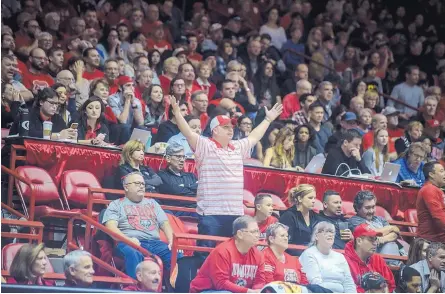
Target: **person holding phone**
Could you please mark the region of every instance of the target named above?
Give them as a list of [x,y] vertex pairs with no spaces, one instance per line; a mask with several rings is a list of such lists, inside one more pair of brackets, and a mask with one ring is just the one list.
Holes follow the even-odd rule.
[[333,245],[333,249],[344,249],[347,242],[353,239],[353,236],[351,230],[349,230],[347,220],[342,212],[342,199],[339,193],[331,190],[326,190],[323,196],[323,205],[324,209],[318,213],[320,217],[323,221],[326,221],[334,225],[336,234]]

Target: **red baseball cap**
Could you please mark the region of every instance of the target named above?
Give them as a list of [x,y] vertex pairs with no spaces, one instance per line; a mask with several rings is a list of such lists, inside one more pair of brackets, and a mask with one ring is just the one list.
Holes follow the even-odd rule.
[[133,83],[133,80],[128,76],[120,76],[119,78],[118,76],[117,82],[119,86],[122,86],[129,83]]
[[384,234],[374,231],[368,224],[364,223],[356,227],[353,233],[354,238],[357,238],[365,236],[374,237],[378,236],[382,236]]
[[440,127],[440,123],[439,121],[435,119],[430,119],[432,120],[427,120],[426,123],[427,127],[433,128],[438,127]]
[[230,117],[223,115],[219,115],[215,117],[211,120],[210,127],[211,131],[218,126],[232,125],[232,121],[231,121]]

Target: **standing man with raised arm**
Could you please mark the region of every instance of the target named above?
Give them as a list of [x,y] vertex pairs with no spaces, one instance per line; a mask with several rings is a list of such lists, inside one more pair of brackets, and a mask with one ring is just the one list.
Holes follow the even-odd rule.
[[[282,105],[276,104],[269,110],[265,110],[266,115],[264,120],[252,131],[248,137],[240,140],[232,140],[233,134],[233,126],[229,117],[222,115],[214,117],[210,124],[212,138],[206,138],[193,132],[181,114],[179,106],[175,98],[170,96],[171,106],[179,128],[181,132],[186,138],[190,146],[195,152],[195,160],[198,171],[197,212],[199,216],[198,234],[230,237],[232,235],[231,226],[236,218],[244,214],[243,201],[244,178],[243,173],[243,159],[250,157],[251,150],[264,135],[271,122],[275,120],[282,113]],[[214,247],[215,243],[211,241],[201,241],[199,246]]]

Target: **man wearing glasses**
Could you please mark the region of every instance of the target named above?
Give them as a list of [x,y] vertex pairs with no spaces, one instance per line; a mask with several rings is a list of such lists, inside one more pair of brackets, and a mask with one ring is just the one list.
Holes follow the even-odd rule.
[[351,275],[357,287],[357,291],[362,293],[366,292],[361,287],[361,281],[363,276],[370,271],[380,273],[386,281],[391,294],[395,288],[395,283],[394,276],[382,257],[375,253],[378,245],[378,237],[382,237],[382,234],[374,230],[368,224],[364,223],[358,226],[357,226],[353,233],[354,239],[350,241],[346,244],[344,254],[350,268]]
[[423,172],[424,161],[427,155],[426,150],[424,146],[421,142],[417,142],[411,144],[407,151],[406,155],[394,161],[401,166],[396,182],[397,182],[403,185],[414,186],[420,187],[424,185],[425,180],[425,176]]
[[[112,201],[106,210],[103,217],[102,222],[107,228],[121,236],[128,241],[144,248],[161,258],[163,263],[165,272],[169,272],[170,268],[171,250],[173,239],[173,231],[165,213],[159,205],[154,199],[144,197],[145,193],[145,184],[143,176],[138,172],[134,172],[125,176],[122,182],[125,192],[125,197]],[[136,280],[136,268],[139,263],[144,260],[143,254],[124,243],[117,240],[116,249],[124,256],[125,268],[125,273]],[[160,230],[162,230],[167,238],[168,245],[160,240]]]
[[48,62],[48,59],[44,50],[39,48],[34,48],[30,53],[29,59],[30,67],[28,72],[23,73],[23,83],[26,88],[32,91],[35,96],[39,90],[50,87],[55,83],[51,76],[44,72]]

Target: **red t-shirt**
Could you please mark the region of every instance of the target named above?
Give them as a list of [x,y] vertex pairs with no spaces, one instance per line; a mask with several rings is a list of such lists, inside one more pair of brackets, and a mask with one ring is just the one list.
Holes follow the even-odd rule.
[[159,49],[168,50],[172,50],[172,46],[171,45],[168,41],[164,40],[156,41],[154,39],[150,38],[148,38],[146,42],[147,49]]
[[86,80],[91,81],[95,79],[102,78],[104,77],[104,73],[101,71],[97,69],[96,69],[92,72],[84,71],[83,76]]
[[168,95],[170,92],[170,86],[171,80],[164,75],[160,75],[159,78],[161,87],[163,90],[164,95]]
[[428,182],[427,181],[418,193],[416,204],[418,220],[418,236],[431,241],[445,243],[445,196],[442,190]]
[[291,119],[292,115],[301,108],[298,95],[297,96],[296,92],[293,92],[286,95],[283,100],[283,111],[281,115],[280,114],[280,119],[284,120],[287,119]]
[[30,46],[33,42],[33,40],[27,35],[22,34],[19,32],[17,33],[16,34],[15,41],[15,45],[16,49],[20,49],[22,47],[26,47]]
[[268,246],[263,252],[265,259],[265,270],[266,284],[271,282],[278,281],[290,282],[295,283],[301,285],[305,285],[309,284],[309,283],[305,274],[302,270],[302,267],[297,257],[292,256],[284,252],[285,259],[284,263],[278,260],[272,250]]
[[201,62],[203,58],[201,54],[194,52],[195,53],[191,53],[187,56],[188,58],[188,59],[200,62],[200,60]]
[[261,289],[265,284],[264,260],[264,256],[256,247],[252,247],[246,254],[241,254],[236,247],[234,239],[233,238],[218,245],[209,255],[200,269],[197,275],[190,284],[190,293],[198,293],[207,290],[214,290],[219,291],[223,290],[235,293],[246,293],[248,289]]
[[193,83],[196,88],[203,91],[207,92],[208,97],[209,101],[213,98],[215,94],[217,89],[215,84],[210,82],[208,83],[211,85],[203,85],[205,84],[200,85],[196,79]]
[[31,91],[34,92],[50,87],[54,84],[54,81],[50,75],[46,74],[34,74],[29,71],[26,71],[26,72],[22,74],[23,79],[22,82],[25,87]]
[[258,223],[259,228],[260,232],[260,240],[265,240],[266,238],[266,231],[268,227],[272,224],[276,223],[278,220],[273,216],[269,216],[266,220],[261,223]]
[[112,109],[108,104],[105,108],[104,115],[106,120],[114,124],[116,124],[118,122],[116,117]]

